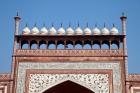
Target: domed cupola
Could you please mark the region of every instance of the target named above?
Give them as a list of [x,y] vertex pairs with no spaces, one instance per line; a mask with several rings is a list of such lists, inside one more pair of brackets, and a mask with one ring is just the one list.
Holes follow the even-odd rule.
[[66,31],[66,35],[74,35],[74,31],[71,27],[70,23],[69,22],[69,26]]
[[56,28],[55,30],[53,23],[52,26],[49,31],[49,35],[56,35]]
[[37,24],[35,24],[31,32],[31,34],[35,34],[33,35],[38,34],[39,34],[39,30],[36,25]]
[[101,31],[100,30],[97,26],[96,24],[95,27],[93,30],[93,35],[101,35]]
[[109,35],[110,34],[109,30],[105,27],[105,23],[104,26],[104,28],[102,30],[102,35]]
[[27,24],[26,24],[25,28],[24,28],[22,33],[23,35],[27,35],[30,34],[30,30]]
[[40,31],[40,34],[43,35],[47,35],[48,33],[48,31],[46,27],[45,28],[45,24],[44,24]]
[[62,26],[62,22],[61,25],[61,26],[58,30],[57,35],[65,35],[65,30]]
[[89,27],[88,26],[88,22],[87,25],[85,29],[84,30],[84,35],[91,35],[91,31]]
[[76,28],[75,33],[77,35],[83,35],[83,31],[82,30],[79,26],[79,22],[78,24],[78,27]]
[[116,28],[114,24],[113,25],[113,26],[110,33],[112,34],[110,35],[118,35],[119,33],[118,29]]

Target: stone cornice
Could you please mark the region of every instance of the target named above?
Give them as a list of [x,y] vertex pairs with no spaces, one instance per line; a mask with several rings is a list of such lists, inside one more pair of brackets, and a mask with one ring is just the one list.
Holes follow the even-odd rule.
[[81,49],[77,50],[42,50],[44,49],[40,50],[42,49],[38,50],[32,49],[33,50],[29,49],[31,50],[27,49],[17,49],[15,54],[12,56],[17,56],[21,57],[26,56],[39,56],[37,57],[42,56],[53,56],[60,57],[58,56],[62,57],[60,56],[65,57],[70,57],[68,56],[73,57],[85,57],[83,56],[88,57],[122,57],[123,55],[123,50],[119,49],[118,51],[118,49],[114,50],[116,49],[108,50],[104,50],[106,49],[100,50],[79,50]]

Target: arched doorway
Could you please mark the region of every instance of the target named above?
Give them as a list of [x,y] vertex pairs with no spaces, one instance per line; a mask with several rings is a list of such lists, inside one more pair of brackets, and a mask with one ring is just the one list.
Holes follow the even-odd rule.
[[42,93],[94,93],[94,92],[80,85],[69,80],[66,81],[61,83],[55,86],[54,86],[47,90]]

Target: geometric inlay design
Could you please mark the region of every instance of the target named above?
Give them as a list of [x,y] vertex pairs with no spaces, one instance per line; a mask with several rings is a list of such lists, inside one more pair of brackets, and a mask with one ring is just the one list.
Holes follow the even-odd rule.
[[29,89],[29,93],[42,93],[42,90],[46,89],[45,90],[50,88],[50,87],[55,85],[57,84],[59,83],[57,82],[62,83],[63,81],[70,80],[86,87],[93,90],[96,93],[109,93],[109,75],[107,74],[30,74]]

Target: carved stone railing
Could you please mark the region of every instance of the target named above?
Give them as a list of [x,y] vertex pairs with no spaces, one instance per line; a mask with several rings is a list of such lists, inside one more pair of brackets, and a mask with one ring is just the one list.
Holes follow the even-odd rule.
[[10,80],[10,74],[5,74],[7,73],[3,74],[0,74],[0,81],[6,80]]
[[123,51],[122,49],[118,49],[114,50],[116,49],[107,50],[109,49],[105,50],[106,49],[100,50],[35,50],[35,49],[33,50],[29,49],[31,50],[25,49],[17,49],[15,54],[13,55],[16,56],[56,56],[60,57],[58,56],[62,57],[64,56],[68,57],[69,56],[80,57],[84,56],[89,57],[87,56],[92,57],[96,56],[95,57],[103,56],[107,57],[108,55],[108,57],[117,56],[123,56]]
[[140,74],[128,74],[127,82],[128,81],[139,81],[140,83]]

